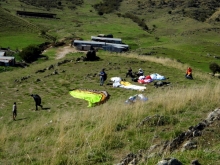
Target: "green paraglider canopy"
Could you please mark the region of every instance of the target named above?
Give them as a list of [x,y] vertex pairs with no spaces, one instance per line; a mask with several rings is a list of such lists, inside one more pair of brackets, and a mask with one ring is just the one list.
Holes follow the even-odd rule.
[[74,97],[75,98],[83,99],[87,101],[88,101],[88,107],[92,107],[103,103],[107,101],[109,98],[109,94],[105,91],[89,90],[81,89],[77,89],[75,90],[69,91],[70,95]]

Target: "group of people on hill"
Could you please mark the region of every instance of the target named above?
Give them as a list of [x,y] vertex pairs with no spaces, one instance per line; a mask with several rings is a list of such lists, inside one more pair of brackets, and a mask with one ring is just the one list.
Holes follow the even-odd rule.
[[[193,79],[192,72],[192,71],[191,67],[188,67],[186,71],[185,77],[188,79]],[[133,72],[132,71],[131,67],[130,67],[127,72],[126,75],[126,79],[128,76],[133,78],[134,76]],[[138,76],[144,76],[144,71],[140,68],[137,73],[136,76],[140,77]]]
[[[38,111],[38,106],[42,107],[40,108],[43,109],[43,106],[41,104],[41,97],[37,94],[32,94],[29,96],[33,97],[33,98],[35,102],[36,111],[37,109]],[[14,122],[16,120],[17,114],[17,105],[15,101],[12,108],[12,115]]]
[[[126,78],[129,77],[133,78],[136,77],[144,76],[144,71],[140,68],[138,71],[138,72],[133,73],[132,69],[130,66],[128,70],[126,73]],[[104,83],[107,78],[107,72],[106,74],[104,67],[100,72],[99,74],[100,78],[100,86],[103,86]],[[193,79],[192,72],[192,71],[191,67],[188,67],[186,71],[185,77],[188,79]]]
[[[132,68],[130,67],[127,72],[126,75],[126,77],[131,77],[132,79],[135,75],[139,77],[140,76],[144,76],[144,71],[140,68],[136,74],[134,75],[133,71],[132,73]],[[37,94],[31,94],[30,96],[34,98],[36,110],[38,110],[38,106],[40,106],[42,110],[43,108],[43,106],[41,104],[41,97]],[[100,86],[104,86],[103,85],[107,78],[107,73],[105,72],[105,68],[103,68],[100,72],[99,74],[100,78]],[[15,101],[12,108],[12,112],[13,120],[16,120],[17,114],[17,105]],[[192,70],[189,66],[186,71],[185,77],[188,79],[193,79],[192,72]]]
[[127,72],[126,75],[126,79],[128,76],[132,78],[136,75],[137,77],[142,76],[144,76],[144,71],[140,68],[137,73],[134,74],[132,71],[131,67],[130,67]]
[[[133,74],[132,69],[131,67],[130,67],[127,72],[126,75],[126,77],[130,76],[130,77],[134,78],[132,77],[138,76],[136,77],[143,76],[144,75],[144,71],[140,68],[136,74],[136,75]],[[100,78],[100,86],[104,86],[103,85],[107,78],[107,73],[105,72],[105,68],[103,68],[100,72],[99,74]]]

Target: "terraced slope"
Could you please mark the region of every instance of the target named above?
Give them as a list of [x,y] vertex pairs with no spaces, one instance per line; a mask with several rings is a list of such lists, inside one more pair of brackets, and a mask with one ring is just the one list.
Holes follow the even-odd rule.
[[35,33],[39,32],[39,28],[37,26],[30,23],[26,20],[11,14],[10,11],[6,11],[6,10],[0,7],[0,33],[5,32],[31,32]]

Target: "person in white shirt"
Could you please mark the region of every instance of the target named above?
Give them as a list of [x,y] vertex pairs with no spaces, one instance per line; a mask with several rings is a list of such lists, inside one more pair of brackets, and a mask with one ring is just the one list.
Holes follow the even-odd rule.
[[16,120],[17,112],[17,107],[16,102],[14,102],[12,110],[13,118],[13,120]]
[[140,68],[137,74],[139,75],[137,76],[144,76],[144,71]]

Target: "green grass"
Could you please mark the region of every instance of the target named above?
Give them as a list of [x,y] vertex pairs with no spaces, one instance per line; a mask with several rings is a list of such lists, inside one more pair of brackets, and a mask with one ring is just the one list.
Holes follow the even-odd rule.
[[52,48],[43,53],[43,55],[50,57],[48,58],[50,59],[54,59],[56,56],[56,49],[54,48]]
[[46,40],[40,37],[35,34],[31,33],[26,33],[22,32],[24,33],[10,33],[10,36],[8,33],[1,37],[0,43],[1,47],[8,48],[8,47],[13,50],[22,50],[22,48],[26,47],[32,44],[32,43],[39,44],[43,43]]
[[[168,9],[155,10],[149,14],[148,10],[138,10],[137,2],[131,2],[127,4],[123,0],[122,5],[118,11],[107,15],[99,16],[91,5],[100,2],[86,0],[82,7],[79,7],[75,10],[69,10],[65,5],[63,11],[51,8],[50,12],[57,13],[59,19],[20,18],[14,15],[16,10],[21,8],[19,1],[8,0],[8,3],[1,2],[0,19],[5,21],[1,21],[0,34],[0,46],[19,50],[31,44],[39,44],[48,40],[39,36],[40,29],[45,29],[46,33],[56,37],[60,40],[67,37],[80,37],[86,40],[90,40],[90,36],[102,33],[107,34],[112,34],[130,46],[132,50],[121,54],[98,51],[97,54],[102,60],[94,62],[75,62],[76,57],[81,57],[85,53],[68,53],[65,58],[56,60],[56,54],[60,51],[59,48],[50,48],[43,54],[49,57],[49,60],[38,60],[26,68],[1,67],[0,70],[8,70],[1,73],[0,92],[1,103],[0,108],[0,164],[105,164],[117,164],[130,152],[137,153],[141,149],[146,150],[151,146],[176,137],[180,133],[197,124],[205,118],[209,112],[219,106],[219,79],[209,76],[209,63],[214,62],[220,64],[213,56],[218,54],[220,50],[219,43],[219,24],[212,25],[206,22],[202,23],[182,16],[178,14],[168,14]],[[99,86],[99,76],[86,78],[87,74],[93,75],[99,73],[101,68],[105,68],[108,75],[108,81],[112,77],[118,76],[124,78],[127,70],[130,65],[135,72],[141,67],[147,75],[155,72],[170,78],[171,86],[160,88],[154,88],[153,83],[146,85],[147,89],[142,93],[149,98],[147,102],[128,105],[124,103],[129,97],[141,92],[119,88],[114,88],[110,85]],[[163,157],[174,157],[178,159],[184,164],[190,164],[191,160],[198,159],[201,164],[219,164],[218,127],[211,126],[204,131],[204,136],[195,139],[198,143],[197,149],[184,152],[164,153]],[[112,96],[105,104],[91,108],[87,108],[88,102],[69,96],[69,90],[77,88],[101,90],[105,90]],[[152,31],[146,32],[131,20],[116,16],[117,12],[126,13],[127,11],[139,13],[139,17],[144,19]],[[155,115],[164,116],[164,125],[155,125],[156,119],[140,127],[136,127],[144,118]],[[47,110],[34,111],[35,107],[34,102],[29,94],[38,93],[42,98],[43,105]],[[14,100],[18,105],[18,121],[12,122],[11,110]],[[194,81],[184,79],[185,71],[189,65],[193,68]],[[159,155],[138,163],[151,165],[155,164],[162,159]],[[22,4],[26,10],[39,11],[45,11],[45,9]],[[47,70],[43,73],[34,73],[38,70],[46,68],[53,64],[55,69]],[[65,59],[71,59],[73,61],[59,66],[55,64]],[[25,76],[31,77],[16,84],[15,79],[19,80]],[[132,82],[130,78],[125,80],[136,85],[140,83]],[[50,75],[56,69],[59,75]],[[6,12],[1,8],[7,9],[10,13]],[[142,156],[147,157],[147,152]],[[37,79],[42,80],[37,83]],[[15,26],[10,21],[14,22]]]
[[[215,94],[210,90],[211,84],[206,86],[202,85],[206,83],[203,79],[198,77],[193,81],[189,81],[184,78],[181,70],[176,69],[176,76],[173,75],[173,67],[163,63],[163,65],[159,63],[147,61],[148,57],[142,57],[135,55],[122,55],[110,54],[103,52],[98,52],[98,56],[103,60],[96,62],[83,62],[79,63],[71,62],[55,68],[59,71],[65,70],[65,72],[60,74],[44,78],[44,76],[49,74],[53,71],[47,71],[43,73],[34,74],[37,69],[43,68],[57,62],[52,60],[30,66],[29,68],[13,71],[13,75],[9,72],[2,73],[6,84],[1,87],[2,95],[7,96],[2,103],[0,115],[2,116],[1,123],[2,137],[0,142],[7,148],[17,144],[21,150],[19,151],[15,148],[11,150],[17,157],[12,156],[6,161],[7,151],[4,149],[5,154],[2,153],[3,163],[11,163],[16,161],[22,163],[33,162],[47,164],[59,162],[77,163],[81,164],[88,162],[91,164],[111,164],[121,158],[116,159],[115,151],[120,150],[121,157],[125,156],[129,151],[136,153],[140,149],[144,149],[148,147],[152,144],[152,139],[155,135],[162,140],[167,140],[176,136],[179,132],[187,129],[190,125],[194,125],[202,118],[204,118],[204,114],[209,112],[210,107],[214,108],[219,100],[214,96],[218,94],[219,89]],[[103,88],[99,86],[98,77],[90,79],[84,79],[84,75],[88,73],[97,73],[105,65],[109,78],[117,75],[123,77],[127,69],[127,63],[131,64],[133,69],[137,69],[141,66],[146,72],[150,73],[156,71],[169,77],[173,87],[164,89],[154,88],[152,84],[147,85],[147,90],[142,93],[149,98],[149,102],[132,106],[125,105],[124,102],[128,97],[137,93],[136,91],[114,88],[105,85]],[[74,88],[81,88],[107,90],[111,96],[110,100],[106,103],[98,107],[90,108],[86,108],[87,104],[84,100],[75,99],[68,94],[68,91]],[[163,126],[143,126],[137,129],[136,125],[147,116],[155,115],[153,114],[165,114],[176,118],[180,121],[172,125],[172,120],[167,118],[167,124]],[[28,95],[32,93],[37,93],[41,95],[43,99],[43,105],[50,109],[43,111],[34,111],[34,104],[32,98]],[[18,120],[15,126],[11,119],[10,110],[11,104],[15,99],[18,104]],[[14,83],[14,79],[27,75],[31,75],[31,78],[19,84]],[[51,158],[46,161],[44,154],[51,149],[56,158]],[[184,103],[181,105],[182,100],[187,100],[192,98],[195,104],[188,106]],[[70,54],[68,58],[75,59],[82,54]],[[176,157],[189,163],[189,159],[181,157]],[[72,151],[76,154],[77,158],[69,156]],[[205,102],[203,96],[213,96],[208,98]],[[38,78],[42,79],[39,83],[34,81]],[[219,158],[212,156],[213,162]],[[169,98],[169,102],[164,100],[164,97]],[[154,162],[157,161],[153,159],[148,162]],[[188,85],[187,89],[181,86]],[[200,90],[192,90],[195,88],[200,88]],[[171,131],[160,131],[165,129]],[[216,89],[220,87],[216,84]],[[15,130],[15,135],[12,131],[10,130]],[[176,67],[182,64],[176,64]],[[108,64],[110,60],[112,64]],[[19,132],[16,128],[20,128]],[[142,65],[146,63],[149,65]],[[203,88],[198,85],[201,84]]]

